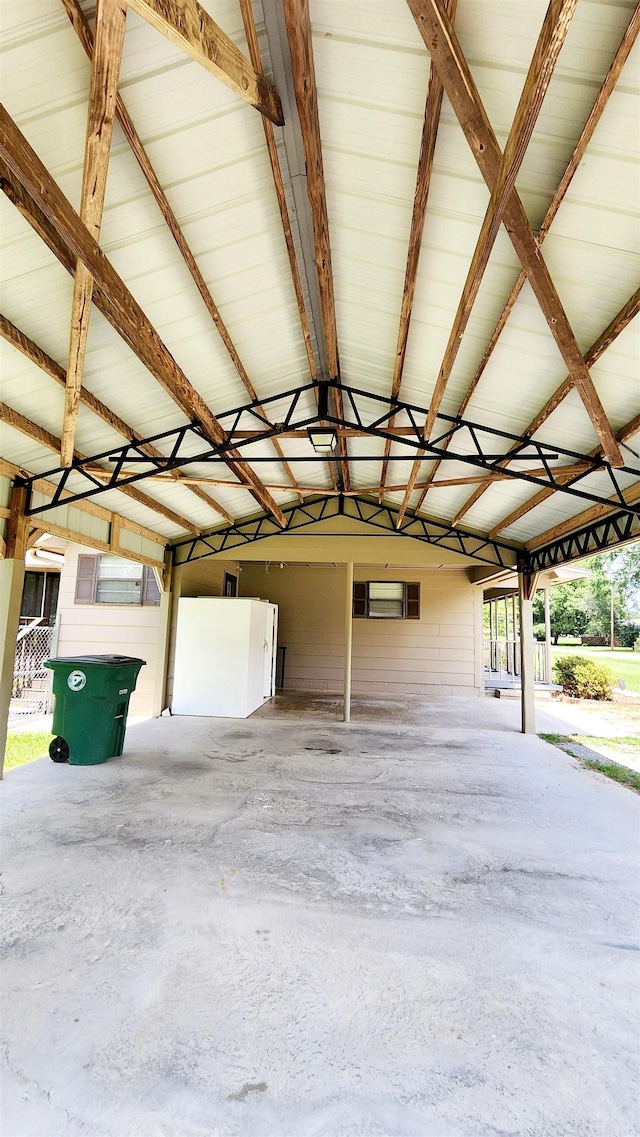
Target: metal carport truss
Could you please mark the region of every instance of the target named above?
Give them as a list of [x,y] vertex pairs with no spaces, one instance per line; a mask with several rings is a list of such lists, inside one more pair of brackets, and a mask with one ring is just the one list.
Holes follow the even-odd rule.
[[[638,6],[564,0],[508,6],[464,0],[352,0],[206,0],[36,0],[4,7],[4,102],[0,111],[0,170],[4,271],[2,449],[4,553],[11,557],[20,523],[27,541],[60,520],[61,507],[104,507],[115,523],[136,528],[181,563],[340,515],[371,529],[453,548],[485,565],[517,566],[529,575],[640,535],[640,383],[638,377]],[[308,435],[313,427],[333,432],[332,449],[318,452]]]

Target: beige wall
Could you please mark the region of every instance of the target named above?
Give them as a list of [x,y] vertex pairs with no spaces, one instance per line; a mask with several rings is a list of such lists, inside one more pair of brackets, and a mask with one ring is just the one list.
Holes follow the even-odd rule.
[[60,615],[60,634],[57,651],[58,656],[82,654],[124,654],[144,659],[147,665],[142,668],[130,704],[130,715],[151,715],[160,635],[160,608],[156,606],[110,605],[98,604],[78,605],[74,603],[78,555],[84,554],[96,555],[95,549],[69,543],[65,550],[65,559],[61,574],[58,611]]
[[[419,621],[391,621],[354,619],[352,684],[354,693],[377,695],[473,695],[482,693],[482,591],[469,583],[465,568],[385,569],[355,566],[355,580],[408,580],[421,583],[421,615]],[[173,681],[178,596],[222,595],[225,570],[239,576],[240,595],[266,598],[279,605],[279,644],[287,647],[285,685],[289,689],[341,692],[343,681],[345,566],[315,568],[270,566],[268,573],[263,565],[244,565],[241,574],[235,562],[204,559],[174,571],[166,702],[170,703]],[[74,605],[77,555],[93,550],[69,544],[61,577],[60,600],[61,625],[58,655],[115,652],[147,659],[131,702],[132,715],[151,714],[161,638],[161,615],[159,607]]]
[[[482,592],[470,584],[464,568],[422,569],[354,567],[354,580],[418,580],[421,585],[421,620],[380,620],[356,619],[353,623],[353,655],[352,690],[361,694],[473,695],[483,693],[482,648]],[[345,568],[340,565],[334,568],[279,567],[277,563],[269,567],[245,565],[240,580],[241,595],[266,598],[279,605],[279,644],[287,647],[285,688],[337,692],[342,691],[345,594]]]

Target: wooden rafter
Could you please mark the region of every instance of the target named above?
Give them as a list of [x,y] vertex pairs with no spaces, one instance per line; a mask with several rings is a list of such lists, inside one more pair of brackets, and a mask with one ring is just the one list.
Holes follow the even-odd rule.
[[[131,294],[84,226],[63,194],[4,108],[0,106],[0,181],[3,190],[62,261],[68,263],[69,255],[82,260],[91,272],[98,290],[97,305],[151,373],[191,420],[199,421],[207,438],[215,445],[223,440],[224,432],[208,406],[188,380]],[[280,525],[285,524],[284,516],[276,502],[263,488],[261,481],[247,462],[235,462],[234,471],[266,511],[273,514]],[[61,243],[65,254],[60,258],[58,250]]]
[[282,126],[284,122],[279,95],[263,76],[258,74],[229,38],[196,0],[127,0],[128,5],[171,41],[243,99],[277,125]]
[[[118,81],[125,33],[126,5],[123,0],[99,0],[96,17],[95,48],[92,61],[80,211],[80,218],[95,240],[99,242],[116,105]],[[82,261],[78,259],[76,266],[71,315],[69,357],[61,440],[61,465],[67,467],[72,464],[75,434],[91,310],[93,277]]]
[[[490,530],[489,536],[493,537],[513,524],[551,496],[549,490],[542,490],[509,514]],[[620,430],[615,436],[620,443],[625,443],[640,431],[640,415],[637,415]],[[590,454],[597,455],[600,449],[596,447]],[[571,475],[567,473],[566,480],[570,479]],[[564,473],[560,476],[564,480]]]
[[[601,86],[538,232],[538,245],[542,244],[561,205],[604,111],[640,31],[640,4],[638,4],[630,20],[605,78]],[[459,414],[464,414],[478,385],[527,278],[525,271],[521,270],[476,371],[459,408]],[[569,376],[555,396],[560,401],[574,386]],[[429,482],[415,508],[420,509],[429,486]],[[435,477],[439,464],[437,462],[431,471],[431,478]],[[589,368],[596,361],[585,358],[585,362]]]
[[[453,28],[441,6],[440,0],[407,0],[423,40],[440,75],[446,92],[489,189],[493,189],[500,171],[502,155],[494,132]],[[513,189],[504,208],[504,219],[507,231],[575,385],[586,407],[607,458],[615,466],[622,465],[622,458],[612,430],[594,386],[552,279],[544,261],[517,191]]]
[[[151,529],[105,508],[92,501],[74,501],[73,509],[100,519],[112,526],[116,523],[120,530],[126,530],[157,544],[164,550],[167,543],[166,537]],[[96,542],[85,534],[70,530],[63,532],[60,526],[53,523],[47,518],[45,531],[59,534],[79,543],[100,544],[108,548],[107,542]],[[0,458],[0,476],[13,480],[32,477],[31,472]],[[44,478],[37,478],[33,483],[33,490],[51,499],[58,490],[56,484]],[[164,551],[157,560],[136,553],[141,562],[157,564],[164,559]],[[65,491],[62,495],[62,505],[70,494]],[[123,555],[132,556],[130,551],[122,549]],[[44,524],[38,519],[38,524]]]
[[[64,369],[10,321],[0,313],[0,336],[19,350],[37,366],[62,386],[66,386],[66,374]],[[141,439],[141,435],[84,387],[80,387],[80,402],[86,406],[115,431],[128,440]],[[195,486],[189,486],[191,492],[231,523],[234,519],[223,506],[203,490]],[[161,452],[148,442],[141,447],[144,452],[156,457],[161,456]],[[184,476],[178,471],[172,471],[172,481],[184,482]]]
[[[586,353],[585,360],[589,368],[593,366],[640,311],[640,289],[635,292]],[[574,388],[570,377],[566,377],[523,433],[531,438]],[[458,510],[452,523],[457,524],[479,499],[488,487],[479,487]],[[510,514],[493,532],[498,532],[525,514],[533,505],[526,504]],[[616,436],[618,442],[625,442],[631,436],[624,427]],[[591,454],[600,453],[600,447],[595,447]]]
[[[135,158],[159,207],[181,255],[238,374],[251,400],[257,400],[257,394],[183,233],[134,126],[122,98],[118,94],[116,104],[116,115]],[[77,0],[61,0],[70,21],[88,57],[92,62],[94,51],[94,35]],[[291,482],[295,487],[295,478],[289,466],[285,462],[284,469]],[[273,137],[273,125],[264,115],[262,119],[266,132],[268,128]],[[274,447],[279,457],[284,457],[276,440]],[[223,513],[229,521],[230,515]]]
[[[0,421],[40,444],[53,452],[59,452],[60,444],[60,439],[42,427],[30,420],[14,409],[4,403],[0,403]],[[130,486],[123,486],[118,489],[140,504],[169,520],[174,524],[195,534],[201,531],[197,525],[178,514],[166,506],[134,487]],[[84,456],[81,452],[74,450],[74,457],[84,461]],[[111,472],[105,471],[107,475]]]
[[[432,62],[430,68],[418,163],[402,300],[391,392],[391,398],[397,398],[400,392],[411,320],[422,240],[444,89],[438,74]],[[383,500],[384,491],[392,442],[386,441],[380,481],[381,485],[379,500]],[[457,0],[444,0],[450,20],[454,20]]]
[[[329,230],[315,72],[313,56],[311,27],[308,0],[282,0],[290,51],[293,82],[306,160],[307,190],[312,214],[316,262],[321,302],[324,338],[330,379],[339,381],[340,373],[335,301]],[[349,470],[345,462],[343,473],[345,488],[349,489]],[[342,399],[338,391],[336,397],[338,417],[342,417]],[[346,456],[346,443],[342,438],[339,442],[341,456]]]
[[[560,52],[578,0],[551,0],[536,45],[513,121],[465,282],[430,402],[425,428],[425,437],[430,437],[435,427],[438,412],[492,251],[501,225],[508,200],[511,195]],[[403,516],[414,488],[420,468],[420,460],[416,460],[410,474],[400,512]]]
[[518,104],[470,266],[430,403],[425,432],[427,437],[431,436],[450,375],[487,265],[503,220],[504,212],[525,155],[578,0],[551,0],[540,32]]
[[[527,551],[532,552],[550,542],[558,539],[578,530],[582,527],[618,511],[620,507],[620,501],[616,498],[611,498],[611,507],[600,504],[594,506],[537,536],[537,537],[526,545]],[[623,492],[623,496],[627,505],[632,505],[640,502],[640,483],[636,483]]]
[[[296,253],[273,124],[264,115],[262,121],[287,252],[303,338],[308,361],[310,376],[313,381],[316,377],[316,368],[308,319],[305,305],[299,266]],[[239,0],[251,62],[257,74],[263,75],[263,69],[251,0]],[[333,468],[329,462],[328,467],[335,490],[336,482]]]
[[[263,117],[263,125],[285,240],[296,298],[301,327],[307,355],[311,379],[316,379],[316,369],[307,314],[305,306],[299,267],[296,255],[284,185],[273,125],[268,118]],[[251,0],[240,0],[240,5],[250,58],[256,73],[263,75],[263,69]]]

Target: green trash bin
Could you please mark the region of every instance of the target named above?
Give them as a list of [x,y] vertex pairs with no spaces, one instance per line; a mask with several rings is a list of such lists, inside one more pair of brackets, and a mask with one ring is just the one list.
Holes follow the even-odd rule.
[[50,659],[43,665],[53,671],[53,692],[55,696],[53,731],[56,736],[50,745],[49,754],[54,761],[86,766],[103,763],[111,757],[122,755],[130,696],[135,689],[138,673],[146,661],[138,658],[118,655],[87,655]]

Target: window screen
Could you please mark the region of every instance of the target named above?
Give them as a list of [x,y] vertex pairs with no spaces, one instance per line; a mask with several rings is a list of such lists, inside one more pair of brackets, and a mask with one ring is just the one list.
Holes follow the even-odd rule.
[[142,601],[142,591],[143,573],[142,566],[112,555],[104,555],[99,558],[97,580],[96,601],[100,603],[115,604],[133,604],[140,605]]
[[404,584],[400,582],[369,582],[369,595],[368,614],[370,618],[404,618]]

